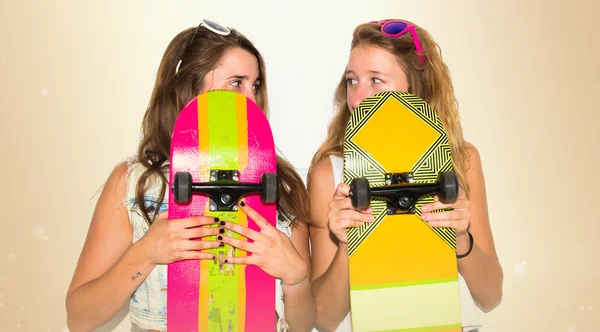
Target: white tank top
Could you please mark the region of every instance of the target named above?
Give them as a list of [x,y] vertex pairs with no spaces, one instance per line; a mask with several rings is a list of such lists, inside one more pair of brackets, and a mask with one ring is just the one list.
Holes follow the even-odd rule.
[[[461,317],[463,328],[463,332],[477,331],[482,325],[478,313],[479,308],[477,308],[466,283],[462,276],[459,273],[459,289],[461,309]],[[332,165],[334,180],[334,189],[339,183],[343,182],[343,159],[337,156],[330,155],[330,160]],[[336,332],[352,332],[351,315],[350,311],[335,331]]]

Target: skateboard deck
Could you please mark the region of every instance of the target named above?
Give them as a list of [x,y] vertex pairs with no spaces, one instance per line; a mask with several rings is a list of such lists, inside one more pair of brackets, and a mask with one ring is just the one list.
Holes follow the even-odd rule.
[[435,111],[419,97],[407,93],[387,91],[366,98],[352,114],[347,125],[344,143],[344,182],[351,187],[351,199],[354,207],[361,209],[371,206],[374,221],[348,230],[349,276],[353,332],[376,331],[462,331],[460,310],[455,231],[450,228],[433,228],[420,218],[422,204],[433,202],[433,194],[438,194],[443,202],[455,202],[458,194],[458,186],[453,169],[452,158],[447,134]]
[[[193,216],[210,216],[240,224],[260,232],[256,224],[237,207],[237,202],[241,199],[275,226],[278,185],[276,174],[276,158],[272,133],[267,119],[262,110],[252,101],[241,94],[232,91],[216,90],[198,95],[183,108],[175,122],[172,137],[170,162],[169,219],[183,218]],[[252,254],[226,245],[217,249],[204,250],[216,254],[216,260],[186,260],[173,263],[168,265],[167,298],[167,328],[169,332],[190,331],[275,331],[275,279],[256,266],[251,265],[223,264],[223,260],[230,256],[243,256]],[[238,234],[227,231],[227,235],[243,240],[251,241]],[[203,240],[217,240],[215,235]]]

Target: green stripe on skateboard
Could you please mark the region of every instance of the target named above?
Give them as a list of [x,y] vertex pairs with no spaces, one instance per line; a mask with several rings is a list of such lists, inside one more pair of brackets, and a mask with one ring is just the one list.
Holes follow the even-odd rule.
[[[240,331],[239,320],[240,309],[239,304],[240,295],[245,294],[245,290],[240,292],[241,279],[245,277],[237,265],[222,265],[218,264],[233,251],[229,244],[213,251],[217,256],[217,265],[210,261],[208,275],[209,280],[208,319],[208,331]],[[221,93],[215,92],[208,95],[208,146],[210,159],[209,166],[211,170],[238,170],[238,136],[237,107],[235,95],[230,93]],[[207,215],[234,223],[238,222],[238,212],[212,211]],[[226,231],[224,235],[239,239],[237,234]],[[209,240],[217,240],[215,235]]]
[[238,153],[237,118],[236,100],[235,95],[227,93],[213,93],[209,95],[208,101],[209,141],[209,151],[219,151],[218,154],[210,154],[211,157],[210,164],[211,169],[228,169],[232,170],[237,169]]
[[435,284],[451,282],[454,282],[458,281],[458,278],[446,278],[444,279],[435,279],[429,280],[415,281],[392,283],[381,284],[363,285],[352,285],[350,289],[353,291],[380,289],[388,288],[392,288],[412,286]]

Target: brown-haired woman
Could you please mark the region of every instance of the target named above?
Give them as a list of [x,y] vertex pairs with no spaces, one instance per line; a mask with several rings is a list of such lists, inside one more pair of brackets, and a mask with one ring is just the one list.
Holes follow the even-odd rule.
[[386,20],[362,24],[355,28],[347,68],[336,90],[335,97],[337,112],[329,125],[327,138],[313,157],[308,176],[308,186],[312,219],[316,226],[310,228],[312,256],[312,274],[313,288],[317,309],[316,326],[328,331],[351,331],[346,230],[374,220],[369,212],[353,210],[348,196],[350,187],[343,183],[343,146],[344,132],[351,113],[364,98],[379,92],[392,90],[409,92],[421,97],[435,109],[448,132],[455,167],[459,180],[460,189],[458,202],[446,206],[437,200],[423,208],[425,212],[451,206],[453,211],[432,214],[424,213],[424,218],[433,227],[453,227],[457,234],[457,248],[463,331],[476,331],[481,325],[476,311],[475,302],[485,310],[490,310],[501,301],[503,273],[498,260],[488,217],[484,179],[479,155],[476,148],[464,140],[459,118],[458,109],[448,68],[443,61],[439,47],[428,32],[408,21],[396,20]]
[[224,233],[217,241],[198,241],[190,239],[219,235],[219,229],[227,229],[252,239],[253,243],[245,249],[253,255],[236,258],[228,263],[256,265],[278,279],[277,302],[278,330],[308,331],[312,328],[315,312],[309,275],[310,265],[307,222],[309,218],[307,208],[308,196],[302,180],[286,160],[277,156],[277,171],[281,183],[277,227],[264,226],[264,218],[247,206],[238,206],[261,226],[261,232],[221,220],[221,227],[197,227],[216,223],[213,217],[197,217],[167,221],[168,199],[167,195],[171,133],[179,111],[197,94],[214,89],[228,89],[244,94],[267,113],[268,107],[265,68],[262,56],[247,38],[235,30],[204,20],[199,26],[182,31],[170,42],[162,58],[151,99],[142,123],[143,137],[139,145],[137,156],[116,166],[108,178],[97,204],[88,233],[66,300],[69,327],[71,331],[90,331],[110,320],[128,300],[131,321],[143,329],[166,331],[166,296],[167,264],[184,259],[213,259],[213,255],[199,250],[219,247],[220,243],[238,244]]

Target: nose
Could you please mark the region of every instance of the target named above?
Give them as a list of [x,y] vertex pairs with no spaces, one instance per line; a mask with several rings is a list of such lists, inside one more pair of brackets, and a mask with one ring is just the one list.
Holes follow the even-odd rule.
[[370,96],[371,92],[369,87],[364,84],[358,84],[358,86],[355,91],[353,96],[351,99],[351,105],[352,110],[356,109],[361,102],[369,96]]

